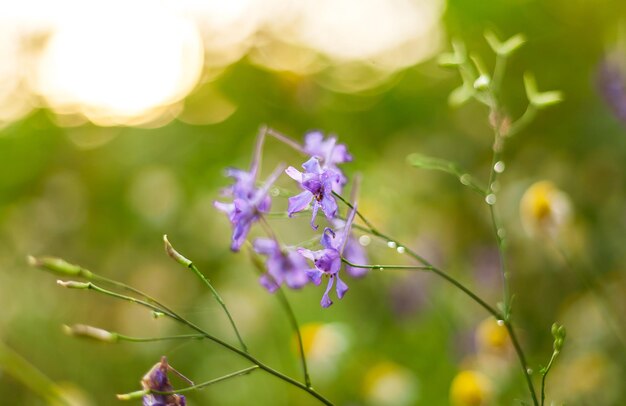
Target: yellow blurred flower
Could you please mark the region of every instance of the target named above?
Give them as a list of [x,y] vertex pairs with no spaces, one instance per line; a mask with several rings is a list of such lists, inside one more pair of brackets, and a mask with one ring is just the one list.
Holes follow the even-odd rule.
[[[319,379],[330,379],[337,370],[341,358],[348,348],[349,344],[349,335],[346,327],[338,323],[330,323],[326,324],[313,322],[302,325],[300,329],[302,337],[303,347],[307,362],[311,370],[320,374],[323,378]],[[299,353],[299,347],[296,334],[293,336],[292,347],[295,353]]]
[[509,337],[505,327],[498,324],[496,320],[492,317],[488,318],[480,323],[476,330],[475,337],[479,351],[502,353],[506,352],[510,347]]
[[479,372],[467,370],[459,372],[453,380],[451,385],[450,396],[451,403],[456,406],[481,406],[488,405],[491,400],[493,391],[491,381],[486,376]]
[[533,184],[527,189],[522,198],[520,204],[520,212],[522,223],[526,231],[531,235],[546,235],[554,236],[569,218],[571,205],[569,199],[565,193],[560,190],[550,181],[540,181]]
[[397,364],[388,361],[384,361],[376,364],[367,371],[363,381],[363,391],[367,404],[383,406],[401,406],[414,404],[417,397],[417,384],[415,376],[407,369]]

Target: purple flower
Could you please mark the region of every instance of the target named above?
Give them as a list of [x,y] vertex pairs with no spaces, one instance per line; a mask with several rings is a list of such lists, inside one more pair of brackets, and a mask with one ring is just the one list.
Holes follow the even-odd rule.
[[598,76],[597,83],[602,96],[616,117],[623,122],[626,122],[626,76],[622,65],[617,62],[618,58],[623,59],[623,55],[611,56],[605,58],[600,64],[598,68]]
[[[162,357],[160,362],[154,365],[149,372],[144,375],[141,382],[143,389],[148,390],[152,390],[162,392],[169,392],[173,391],[173,388],[169,381],[167,374],[170,368],[165,357]],[[143,406],[186,406],[186,400],[183,395],[173,394],[169,395],[155,394],[150,394],[143,396]]]
[[231,247],[232,251],[238,251],[245,240],[253,223],[259,220],[262,214],[269,211],[271,204],[271,199],[268,195],[269,189],[281,172],[282,168],[278,167],[267,180],[264,185],[260,188],[255,187],[253,180],[255,179],[256,168],[248,172],[240,170],[232,169],[227,174],[235,179],[235,184],[230,187],[230,191],[235,199],[232,203],[214,202],[214,205],[217,209],[226,213],[233,227],[233,231]]
[[342,163],[351,162],[353,158],[348,152],[345,144],[337,144],[337,138],[334,136],[329,136],[325,141],[322,132],[315,131],[306,134],[303,149],[306,153],[321,160],[324,168],[330,169],[338,174],[338,179],[333,185],[333,190],[340,194],[343,186],[347,183],[347,179],[337,165]]
[[260,277],[260,282],[269,292],[274,293],[284,282],[289,288],[298,289],[304,286],[309,280],[307,275],[308,265],[305,259],[295,251],[283,251],[277,241],[273,239],[259,238],[254,241],[254,248],[257,253],[267,256],[266,266],[268,271]]
[[316,251],[313,251],[299,247],[298,252],[304,257],[314,262],[315,268],[307,271],[308,276],[316,285],[320,284],[323,276],[327,276],[329,280],[321,301],[321,306],[325,308],[329,307],[333,303],[329,296],[329,293],[336,281],[336,294],[339,299],[343,298],[349,287],[339,278],[339,272],[342,262],[341,257],[350,234],[350,230],[356,210],[356,205],[351,212],[341,233],[335,233],[331,228],[325,228],[324,232],[321,239],[321,243],[324,249]]
[[[347,239],[343,253],[343,257],[348,261],[355,264],[366,264],[368,260],[366,252],[362,245],[357,240],[352,232],[350,232]],[[365,276],[369,270],[368,268],[357,268],[346,264],[345,269],[351,277],[359,278]],[[345,227],[346,222],[336,218],[333,222],[336,230]]]
[[313,200],[313,211],[311,221],[311,228],[318,229],[314,223],[318,210],[320,207],[328,219],[332,219],[336,217],[337,211],[337,203],[332,195],[333,183],[339,182],[339,175],[331,169],[322,169],[317,158],[313,157],[302,165],[306,172],[303,173],[290,166],[285,172],[293,179],[299,182],[304,191],[296,196],[289,198],[288,207],[288,215],[290,216],[307,208]]

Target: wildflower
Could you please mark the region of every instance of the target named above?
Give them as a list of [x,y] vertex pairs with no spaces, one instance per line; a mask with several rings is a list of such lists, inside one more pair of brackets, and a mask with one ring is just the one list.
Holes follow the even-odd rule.
[[325,308],[329,307],[333,302],[329,297],[329,293],[336,281],[336,294],[339,299],[343,298],[349,287],[339,278],[339,271],[341,267],[342,257],[349,234],[356,210],[356,204],[349,216],[343,229],[340,234],[335,233],[333,230],[327,227],[324,231],[320,242],[325,249],[313,251],[299,247],[298,252],[304,257],[314,262],[315,268],[307,271],[308,277],[317,285],[321,284],[322,276],[328,276],[329,280],[321,301],[321,306]]
[[375,364],[367,370],[363,380],[363,392],[368,404],[395,406],[400,406],[416,404],[418,397],[417,379],[411,372],[402,366],[390,361],[382,361]]
[[234,177],[236,181],[234,185],[231,186],[230,191],[234,198],[233,203],[214,202],[214,205],[217,209],[226,213],[233,226],[233,231],[231,247],[232,251],[238,251],[245,240],[253,223],[259,220],[262,214],[269,211],[271,204],[271,199],[268,195],[269,188],[276,180],[283,168],[278,167],[267,180],[264,185],[260,188],[255,187],[252,181],[256,176],[256,168],[248,172],[237,170],[232,170],[228,172],[229,176]]
[[511,349],[511,343],[506,328],[502,325],[498,324],[496,320],[492,317],[490,317],[481,322],[475,332],[475,340],[479,350],[486,353],[495,353],[501,355]]
[[313,200],[313,211],[311,221],[311,225],[313,229],[318,229],[314,223],[317,213],[320,207],[328,219],[333,220],[336,216],[338,207],[336,202],[332,195],[333,183],[338,182],[340,178],[338,174],[331,169],[322,169],[317,158],[313,157],[302,165],[305,170],[304,174],[291,166],[284,171],[293,179],[299,182],[304,191],[296,196],[289,198],[288,209],[288,215],[290,216],[307,208]]
[[490,380],[483,374],[479,372],[466,370],[457,374],[452,383],[450,393],[451,403],[456,406],[482,406],[489,403],[492,396],[492,386]]
[[266,266],[267,272],[260,277],[260,283],[271,293],[275,292],[283,282],[290,288],[294,289],[298,289],[304,286],[308,281],[308,277],[306,271],[308,268],[306,261],[301,255],[294,251],[283,251],[277,241],[273,239],[259,238],[254,241],[254,250],[258,253],[267,256]]
[[[149,372],[145,374],[141,381],[142,387],[146,390],[162,392],[169,392],[173,391],[173,388],[169,381],[167,373],[171,368],[168,364],[166,358],[162,357],[160,362],[154,365]],[[173,394],[166,395],[162,394],[150,393],[143,396],[143,406],[186,406],[186,400],[183,395]]]
[[535,183],[528,188],[521,199],[520,206],[520,212],[524,229],[531,235],[545,235],[554,237],[557,233],[567,221],[570,215],[570,202],[566,194],[557,188],[552,182],[546,181],[541,181]]
[[339,175],[336,182],[333,185],[333,190],[340,194],[343,186],[347,183],[347,179],[337,165],[342,163],[351,162],[353,158],[348,152],[345,144],[337,144],[337,138],[334,136],[329,136],[325,141],[322,132],[315,131],[305,135],[304,145],[303,150],[308,154],[320,160],[325,168],[331,169]]

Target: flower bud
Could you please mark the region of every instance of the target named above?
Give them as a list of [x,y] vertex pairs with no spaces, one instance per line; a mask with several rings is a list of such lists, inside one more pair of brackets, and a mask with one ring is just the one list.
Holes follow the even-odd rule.
[[71,276],[80,276],[86,278],[91,278],[91,272],[77,265],[71,264],[60,258],[52,257],[41,257],[37,258],[32,256],[28,256],[27,259],[29,265],[44,269],[56,274]]
[[57,285],[68,288],[77,289],[88,289],[91,287],[91,283],[87,282],[69,281],[67,281],[57,280]]
[[192,263],[192,261],[188,259],[175,250],[168,240],[166,235],[164,235],[163,238],[164,243],[166,252],[168,256],[169,256],[177,262],[185,267],[189,267]]
[[78,324],[71,326],[64,326],[64,332],[69,335],[84,338],[92,339],[98,341],[113,343],[118,341],[118,337],[117,334],[98,328],[88,325]]

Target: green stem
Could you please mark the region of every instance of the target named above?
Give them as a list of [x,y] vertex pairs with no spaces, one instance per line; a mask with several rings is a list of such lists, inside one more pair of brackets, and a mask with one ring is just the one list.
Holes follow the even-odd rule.
[[539,406],[534,386],[531,377],[529,373],[529,368],[523,351],[511,324],[510,320],[504,320],[504,324],[508,332],[512,342],[521,366],[532,399],[535,406]]
[[[488,304],[469,289],[459,282],[454,278],[433,265],[424,258],[405,245],[400,243],[396,240],[384,234],[377,229],[357,210],[356,215],[367,225],[368,229],[367,231],[374,235],[387,241],[392,241],[405,248],[405,252],[410,256],[424,265],[424,270],[428,270],[436,274],[447,281],[452,284],[481,306],[488,312],[498,319],[502,319],[502,315],[494,308]],[[340,195],[333,192],[334,195],[351,209],[353,208],[352,204],[347,201]],[[409,269],[416,269],[416,267],[410,267]]]
[[191,334],[171,336],[157,337],[136,337],[128,336],[117,333],[113,333],[117,339],[124,341],[133,342],[153,342],[170,340],[187,339],[204,339],[206,335],[200,334]]
[[1,342],[0,343],[0,370],[8,376],[10,376],[21,383],[31,391],[47,401],[50,405],[61,406],[69,406],[71,403],[63,394],[59,387],[49,378],[33,365],[12,349]]
[[380,270],[389,269],[422,270],[428,271],[432,271],[433,267],[429,266],[395,265],[382,265],[374,264],[376,265],[369,264],[365,265],[361,264],[355,264],[346,259],[347,258],[342,257],[341,260],[348,265],[355,268],[372,269]]
[[308,370],[304,348],[303,343],[301,332],[294,312],[286,296],[280,287],[276,292],[279,301],[284,308],[287,315],[289,319],[290,323],[296,334],[298,342],[299,350],[305,383],[307,387],[311,388],[312,386]]
[[231,351],[246,359],[266,372],[310,394],[324,404],[329,406],[333,406],[333,403],[311,388],[277,371],[260,361],[249,353],[231,345],[212,335],[193,323],[180,316],[174,312],[166,311],[152,303],[132,297],[109,291],[93,284],[92,282],[87,282],[87,289],[121,300],[137,304],[155,311],[163,312],[167,316],[183,324],[199,333],[206,338]]
[[[535,406],[538,406],[537,398],[532,381],[528,373],[528,368],[525,357],[518,340],[513,330],[509,320],[505,320],[501,313],[483,300],[457,280],[443,271],[433,265],[405,245],[378,231],[357,209],[356,214],[368,227],[370,233],[387,241],[393,241],[405,248],[405,252],[410,256],[425,265],[425,269],[429,270],[450,283],[463,292],[481,306],[498,320],[503,320],[507,329],[509,335],[514,345],[516,353],[520,362]],[[352,209],[352,205],[338,194],[332,192],[335,196],[350,208]]]
[[535,108],[532,104],[528,104],[527,108],[521,117],[512,124],[508,130],[504,135],[508,137],[515,135],[523,130],[526,126],[532,122],[536,115],[537,111],[536,106]]
[[219,377],[209,381],[188,387],[181,389],[175,390],[168,392],[164,392],[152,390],[151,389],[150,393],[163,395],[167,395],[178,394],[188,392],[199,389],[218,383],[231,378],[239,376],[248,374],[253,371],[259,368],[258,364],[220,377]]
[[550,359],[548,364],[545,368],[542,373],[541,390],[541,406],[544,406],[545,398],[545,384],[547,375],[551,368],[554,361],[559,353],[558,351],[554,351]]
[[235,333],[242,348],[246,352],[248,352],[247,346],[246,346],[230,313],[222,298],[217,291],[210,282],[198,269],[193,263],[190,263],[188,267],[200,278],[211,291],[213,295],[216,300],[220,305],[226,314]]

